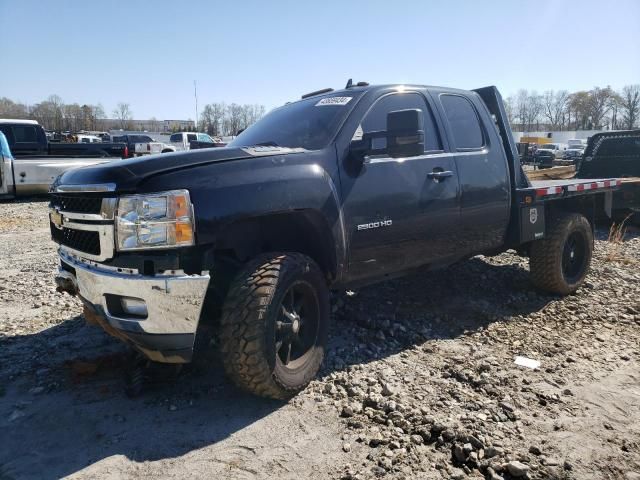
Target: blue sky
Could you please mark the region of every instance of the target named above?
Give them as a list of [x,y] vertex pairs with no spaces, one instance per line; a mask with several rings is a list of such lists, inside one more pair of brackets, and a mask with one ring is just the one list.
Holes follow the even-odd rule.
[[349,77],[374,83],[415,83],[467,88],[496,84],[506,97],[521,88],[574,90],[609,85],[615,88],[640,81],[640,0],[592,1],[402,1],[198,1],[68,1],[0,0],[0,95],[31,104],[56,93],[66,102],[101,103],[109,114],[119,101],[130,103],[135,118],[194,118],[193,80],[197,80],[199,105],[217,101],[264,104],[268,109],[317,89],[343,87]]

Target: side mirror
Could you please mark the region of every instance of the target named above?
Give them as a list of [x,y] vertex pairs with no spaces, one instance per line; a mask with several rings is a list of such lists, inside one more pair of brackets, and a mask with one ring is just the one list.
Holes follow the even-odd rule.
[[391,158],[416,156],[423,154],[425,150],[423,123],[423,112],[419,109],[408,109],[389,112],[387,115],[387,153]]

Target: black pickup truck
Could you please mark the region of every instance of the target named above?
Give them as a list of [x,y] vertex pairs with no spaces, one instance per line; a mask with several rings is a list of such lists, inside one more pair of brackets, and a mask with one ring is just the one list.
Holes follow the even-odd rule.
[[404,85],[371,86],[349,84],[343,91],[323,90],[276,109],[243,132],[226,147],[166,154],[83,168],[63,173],[51,187],[51,234],[58,246],[61,263],[56,280],[59,289],[80,296],[85,306],[85,317],[144,353],[151,360],[170,363],[189,362],[205,331],[216,329],[227,375],[239,386],[258,395],[284,399],[305,387],[318,371],[324,356],[329,318],[329,291],[376,282],[422,268],[437,269],[479,254],[492,255],[512,248],[529,257],[533,287],[560,294],[574,293],[582,284],[590,264],[593,246],[593,219],[619,185],[616,179],[599,179],[598,188],[580,190],[578,180],[531,183],[523,173],[500,95],[494,86],[468,91],[447,88]]
[[76,156],[106,158],[111,157],[124,158],[128,156],[127,146],[123,143],[106,143],[102,142],[92,143],[78,143],[48,142],[44,128],[35,121],[29,120],[14,120],[0,119],[0,131],[5,134],[11,150],[15,158],[28,157],[35,159],[42,156],[52,157],[56,156],[61,157]]

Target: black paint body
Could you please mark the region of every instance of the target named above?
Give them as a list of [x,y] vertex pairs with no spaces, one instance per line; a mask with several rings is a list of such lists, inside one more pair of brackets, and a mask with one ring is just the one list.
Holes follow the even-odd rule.
[[[369,283],[420,267],[446,265],[479,253],[493,253],[517,245],[520,241],[520,205],[524,197],[517,189],[531,187],[520,167],[519,159],[499,94],[494,87],[465,91],[434,87],[394,86],[357,87],[317,97],[353,96],[354,103],[335,136],[325,148],[315,151],[274,147],[246,148],[228,147],[167,154],[88,167],[64,173],[55,183],[64,185],[114,183],[118,194],[154,192],[185,188],[189,190],[195,211],[197,248],[215,248],[220,236],[233,225],[246,220],[300,213],[308,214],[321,233],[318,237],[330,238],[331,286],[340,287]],[[442,151],[402,159],[378,156],[357,163],[350,152],[350,144],[363,117],[379,98],[400,91],[420,94],[431,110],[442,144]],[[443,94],[462,96],[471,102],[481,124],[484,147],[476,149],[457,148],[440,99]],[[167,249],[166,255],[175,258],[185,253]],[[433,172],[448,172],[446,178],[434,178]],[[121,254],[113,261],[126,262]]]

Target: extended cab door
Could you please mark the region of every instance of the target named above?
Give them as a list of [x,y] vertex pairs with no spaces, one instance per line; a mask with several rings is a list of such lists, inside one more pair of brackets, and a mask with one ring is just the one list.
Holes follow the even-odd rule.
[[461,226],[458,244],[461,253],[471,254],[489,251],[503,245],[509,220],[510,208],[510,186],[507,160],[495,123],[478,95],[445,90],[439,91],[431,90],[432,97],[436,100],[438,107],[446,124],[446,130],[451,150],[455,155],[455,161],[458,174],[461,192],[460,204]]
[[[458,177],[454,157],[444,152],[439,132],[427,98],[420,92],[390,92],[377,99],[363,116],[354,133],[354,140],[364,133],[386,130],[387,113],[395,110],[418,109],[424,113],[425,153],[419,156],[403,158],[392,158],[387,155],[366,156],[362,165],[355,171],[351,170],[348,156],[343,160],[344,170],[342,174],[343,211],[349,243],[349,263],[347,281],[371,279],[432,262],[450,256],[455,250],[454,244],[457,236],[459,209]],[[386,138],[374,139],[373,148],[386,148]]]

